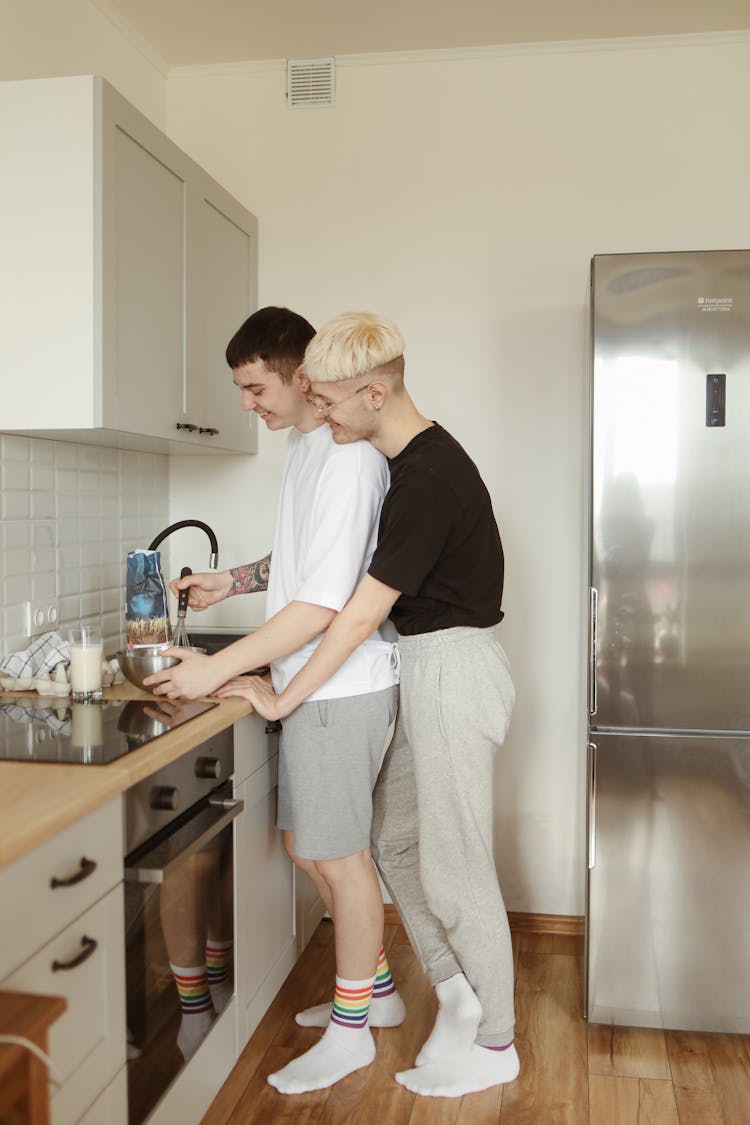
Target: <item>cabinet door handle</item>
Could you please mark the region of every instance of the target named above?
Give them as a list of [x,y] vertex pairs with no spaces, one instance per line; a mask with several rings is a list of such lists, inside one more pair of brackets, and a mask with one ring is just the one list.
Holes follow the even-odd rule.
[[199,427],[199,434],[207,434],[211,436],[217,435],[220,433],[219,429],[212,427]]
[[51,967],[52,972],[73,970],[91,957],[99,945],[96,940],[85,935],[81,939],[81,952],[71,960],[67,962],[63,962],[56,960],[53,961]]
[[60,887],[68,887],[81,882],[90,876],[97,869],[97,862],[83,857],[82,856],[78,871],[70,877],[61,879],[54,877],[50,880],[50,887],[53,889]]
[[177,430],[183,430],[191,433],[196,431],[199,427],[194,424],[190,423],[183,423],[179,422],[175,424]]
[[589,836],[588,859],[588,867],[591,871],[596,865],[596,805],[597,783],[597,745],[591,741],[589,745],[589,797],[588,818]]
[[590,615],[589,626],[590,630],[589,641],[589,715],[596,715],[598,707],[597,679],[598,645],[598,589],[590,587]]

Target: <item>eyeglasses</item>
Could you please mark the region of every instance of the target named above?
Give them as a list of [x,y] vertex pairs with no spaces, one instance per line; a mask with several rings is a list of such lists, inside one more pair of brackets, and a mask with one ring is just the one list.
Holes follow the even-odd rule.
[[354,397],[362,391],[367,390],[371,384],[367,384],[336,401],[332,401],[322,396],[315,394],[309,394],[306,401],[319,413],[325,416],[333,409],[350,399]]

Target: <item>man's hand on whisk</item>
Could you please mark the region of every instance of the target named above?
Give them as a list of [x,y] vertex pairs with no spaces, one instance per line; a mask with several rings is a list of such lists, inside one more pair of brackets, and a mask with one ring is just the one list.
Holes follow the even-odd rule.
[[188,588],[189,593],[188,605],[191,610],[201,611],[224,600],[229,594],[233,585],[232,573],[228,570],[192,573],[184,578],[177,578],[170,581],[170,588],[175,597],[179,597],[180,590]]

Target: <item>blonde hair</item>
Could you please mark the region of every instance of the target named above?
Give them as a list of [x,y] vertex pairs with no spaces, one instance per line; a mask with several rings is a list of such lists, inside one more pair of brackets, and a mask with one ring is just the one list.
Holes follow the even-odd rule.
[[[326,323],[307,345],[303,365],[304,372],[312,382],[324,382],[351,379],[390,364],[403,356],[405,342],[400,330],[392,321],[371,313],[351,313],[341,315]],[[403,371],[403,363],[394,366]]]

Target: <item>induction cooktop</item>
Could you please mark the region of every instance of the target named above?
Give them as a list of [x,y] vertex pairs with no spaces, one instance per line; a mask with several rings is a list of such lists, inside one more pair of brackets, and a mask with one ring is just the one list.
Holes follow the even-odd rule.
[[67,698],[0,694],[0,760],[95,765],[105,765],[218,705],[209,701],[175,701],[163,699],[122,701],[112,700],[78,703]]

